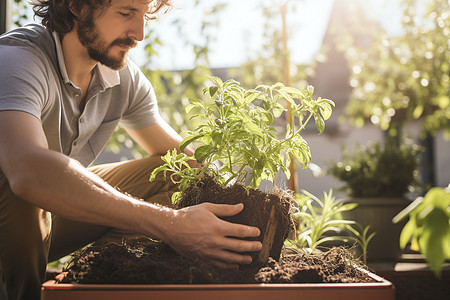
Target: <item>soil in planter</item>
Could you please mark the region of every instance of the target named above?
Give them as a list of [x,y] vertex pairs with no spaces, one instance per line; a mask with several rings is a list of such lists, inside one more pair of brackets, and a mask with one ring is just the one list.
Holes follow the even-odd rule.
[[221,269],[202,262],[182,257],[165,244],[145,239],[130,241],[123,244],[108,243],[102,246],[91,246],[84,250],[73,262],[66,272],[57,277],[60,283],[107,284],[222,284],[265,283],[348,283],[375,282],[367,274],[354,266],[354,260],[349,251],[343,248],[333,248],[329,251],[316,255],[305,254],[283,255],[279,261],[269,258],[268,262],[262,266],[248,266],[234,270]]

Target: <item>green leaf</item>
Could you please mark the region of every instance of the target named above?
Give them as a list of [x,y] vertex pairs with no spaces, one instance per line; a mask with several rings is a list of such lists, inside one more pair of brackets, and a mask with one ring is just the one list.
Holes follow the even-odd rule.
[[189,104],[191,105],[187,105],[185,108],[186,113],[190,113],[192,109],[196,108],[197,107],[199,106],[195,105]]
[[319,133],[322,133],[324,131],[325,127],[325,123],[323,119],[320,115],[315,114],[314,117],[317,129],[318,129]]
[[149,181],[152,182],[154,181],[158,173],[160,173],[162,171],[166,170],[166,165],[162,165],[158,167],[153,170],[150,176]]
[[450,207],[450,193],[445,190],[442,188],[436,188],[436,187],[430,189],[425,196],[423,200],[424,206],[432,205],[432,206],[437,208],[444,212],[447,211],[448,207]]
[[201,107],[202,109],[206,110],[206,106],[204,102],[205,101],[203,101],[199,99],[189,99],[189,103],[193,106],[197,107]]
[[190,120],[201,117],[204,118],[208,117],[204,114],[202,113],[198,114],[195,114],[190,117],[189,116],[189,120]]
[[195,150],[195,154],[194,155],[197,161],[197,162],[202,163],[210,156],[212,155],[214,151],[214,147],[210,145],[203,145],[205,146],[201,146]]
[[218,86],[211,86],[210,85],[209,90],[210,97],[213,97],[216,93],[219,88]]
[[358,204],[356,203],[347,203],[349,204],[345,204],[338,208],[337,209],[336,211],[339,212],[348,211],[352,210],[358,206]]
[[273,115],[277,118],[278,118],[282,115],[285,110],[285,108],[281,105],[277,103],[273,106]]
[[251,133],[257,135],[261,137],[263,136],[263,133],[259,127],[255,124],[251,122],[246,122],[244,125],[247,130]]
[[219,87],[223,86],[223,83],[221,79],[217,77],[213,76],[208,77],[215,82]]
[[265,125],[269,125],[273,124],[274,119],[272,115],[272,114],[269,113],[264,111],[265,112],[261,112],[261,116],[262,120],[267,124]]
[[419,119],[422,114],[424,110],[424,106],[422,105],[417,105],[413,111],[412,115],[414,119]]
[[428,214],[428,218],[421,236],[418,239],[420,248],[427,260],[432,270],[439,275],[442,265],[446,258],[444,253],[445,245],[450,242],[448,239],[448,232],[450,231],[448,221],[449,223],[449,218],[442,210],[435,209],[430,213]]
[[172,193],[171,200],[172,204],[176,205],[182,198],[182,193],[179,191]]
[[258,97],[259,93],[260,92],[254,91],[247,91],[249,92],[245,93],[244,98],[244,104],[248,104],[255,100]]
[[398,223],[400,222],[407,217],[415,210],[417,206],[423,203],[423,197],[418,197],[404,209],[397,214],[393,219],[392,222],[394,223]]
[[275,97],[275,100],[278,104],[279,102],[279,100],[282,99],[286,100],[290,105],[295,106],[296,104],[293,98],[293,97],[288,94],[278,90],[275,91],[279,94]]
[[400,246],[403,250],[404,249],[413,236],[415,231],[417,228],[416,224],[415,219],[410,219],[403,228],[400,235]]
[[228,94],[230,95],[228,96],[231,96],[235,103],[238,104],[242,102],[242,97],[238,92],[234,91],[230,91]]
[[180,150],[183,151],[184,151],[187,146],[196,140],[201,138],[206,134],[201,133],[200,134],[192,135],[189,136],[184,139],[183,140],[180,144]]
[[327,99],[322,99],[318,101],[319,109],[322,116],[324,120],[328,120],[331,117],[332,111],[331,105],[328,103],[321,100],[325,100]]
[[297,89],[290,87],[284,87],[280,89],[282,91],[291,94],[300,99],[304,97],[304,93]]

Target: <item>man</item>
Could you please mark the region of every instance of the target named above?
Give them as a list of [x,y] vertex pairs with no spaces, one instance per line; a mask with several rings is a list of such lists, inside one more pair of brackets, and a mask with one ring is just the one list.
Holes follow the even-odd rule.
[[[47,262],[61,257],[101,237],[112,228],[141,234],[164,241],[181,254],[190,257],[198,257],[222,267],[234,267],[252,262],[250,256],[239,253],[261,250],[261,243],[233,238],[258,236],[260,232],[257,228],[226,222],[217,217],[234,215],[242,211],[242,205],[214,205],[209,203],[178,210],[151,203],[167,203],[174,186],[164,181],[149,184],[148,177],[152,169],[161,163],[159,157],[169,149],[178,148],[181,137],[158,116],[156,100],[151,85],[136,66],[126,58],[128,51],[143,39],[147,16],[170,7],[170,0],[88,0],[35,1],[34,9],[45,27],[36,24],[13,30],[0,37],[0,237],[0,296],[7,294],[8,299],[39,299],[40,285],[43,280]],[[118,123],[150,154],[149,158],[129,162],[86,168],[102,150]]]

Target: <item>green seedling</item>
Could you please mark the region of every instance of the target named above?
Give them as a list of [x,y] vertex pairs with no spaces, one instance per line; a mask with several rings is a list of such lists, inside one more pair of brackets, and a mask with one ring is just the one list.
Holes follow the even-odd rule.
[[297,222],[297,226],[294,238],[286,241],[286,247],[298,250],[308,249],[308,251],[313,252],[321,245],[327,242],[334,241],[339,241],[347,239],[347,237],[335,235],[329,235],[329,233],[334,233],[339,232],[346,226],[355,224],[355,222],[350,220],[344,220],[341,213],[355,208],[357,204],[351,203],[345,204],[336,201],[331,189],[328,193],[324,192],[324,196],[322,200],[308,192],[303,190],[301,194],[296,194],[295,199],[298,205],[297,211],[293,214]]
[[369,234],[370,226],[370,225],[364,227],[360,224],[359,223],[355,223],[356,228],[353,227],[353,225],[347,225],[346,227],[349,231],[353,233],[354,236],[349,237],[350,239],[355,241],[361,248],[362,252],[362,260],[364,264],[367,264],[367,251],[369,243],[377,233],[373,232]]

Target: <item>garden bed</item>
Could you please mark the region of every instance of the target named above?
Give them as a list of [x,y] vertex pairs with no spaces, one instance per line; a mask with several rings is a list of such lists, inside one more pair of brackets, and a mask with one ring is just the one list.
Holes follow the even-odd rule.
[[394,299],[394,289],[391,283],[376,275],[354,265],[353,260],[345,249],[337,248],[319,255],[301,254],[285,255],[278,261],[271,259],[262,266],[244,266],[236,270],[225,270],[197,261],[184,258],[178,255],[166,245],[146,240],[137,240],[124,244],[107,244],[101,247],[94,246],[87,249],[74,261],[76,262],[68,271],[57,276],[57,280],[50,280],[42,286],[42,300],[65,299],[82,299],[86,300],[115,299],[131,298],[135,300],[140,299],[197,299],[278,299],[282,297],[307,297],[311,299],[383,299]]
[[[43,287],[43,300],[56,299],[54,295],[66,299],[72,299],[69,294],[74,293],[73,299],[90,299],[92,293],[96,294],[91,299],[113,299],[111,295],[136,298],[152,296],[156,299],[169,299],[189,295],[194,299],[206,299],[212,297],[219,299],[241,298],[246,299],[255,299],[265,295],[262,299],[277,299],[284,294],[288,296],[317,294],[319,290],[326,289],[325,295],[336,297],[337,292],[345,299],[361,298],[358,293],[380,289],[381,293],[375,299],[390,299],[388,295],[394,295],[392,284],[363,269],[350,252],[343,248],[336,247],[318,254],[300,253],[282,247],[293,221],[291,217],[290,195],[283,192],[275,194],[267,194],[255,189],[244,189],[240,184],[222,188],[210,177],[205,177],[201,181],[187,189],[179,203],[180,207],[206,202],[235,204],[233,203],[244,202],[244,210],[236,216],[227,217],[227,221],[261,227],[261,235],[259,239],[262,243],[270,246],[267,251],[269,258],[261,261],[261,255],[252,254],[253,262],[249,265],[243,265],[238,269],[222,269],[199,260],[186,258],[180,255],[164,243],[146,238],[124,240],[120,243],[95,244],[83,250],[71,263],[65,272],[57,276],[57,280],[47,282]],[[271,242],[266,242],[271,235]],[[272,230],[268,224],[274,225]]]

